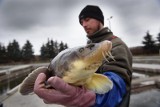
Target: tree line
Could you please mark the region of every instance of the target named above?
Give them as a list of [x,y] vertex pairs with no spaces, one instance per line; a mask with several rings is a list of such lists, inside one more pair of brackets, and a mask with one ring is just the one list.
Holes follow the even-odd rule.
[[[59,44],[59,42],[48,39],[47,43],[43,44],[42,45],[40,49],[40,54],[39,56],[35,56],[34,53],[33,46],[29,40],[26,40],[26,42],[21,49],[17,40],[16,42],[15,38],[12,42],[9,42],[9,43],[6,47],[0,43],[0,64],[7,63],[21,62],[25,62],[34,61],[38,59],[39,60],[37,61],[42,60],[42,61],[54,58],[57,54],[63,50],[68,48],[68,46],[67,44],[62,42],[62,40]],[[148,30],[146,33],[146,34],[143,39],[144,39],[142,42],[143,46],[139,46],[130,48],[131,51],[133,55],[147,55],[160,54],[160,34],[159,32],[155,40],[153,37],[154,36],[150,34]]]
[[20,46],[18,42],[14,39],[11,43],[10,41],[9,43],[6,47],[0,43],[0,61],[1,65],[2,63],[6,63],[23,62],[28,62],[37,60],[37,58],[38,56],[38,60],[47,60],[53,58],[60,52],[63,50],[68,48],[68,45],[67,44],[62,42],[62,40],[60,43],[56,41],[50,40],[48,39],[47,43],[43,44],[42,45],[40,49],[40,54],[41,55],[37,56],[34,55],[34,51],[32,43],[28,40],[26,40],[26,42],[22,47],[21,49]]
[[143,39],[144,39],[142,42],[143,46],[139,46],[131,48],[130,49],[133,55],[151,55],[156,54],[154,55],[159,54],[160,54],[160,34],[159,32],[154,40],[153,35],[150,34],[148,30],[146,33],[146,34]]

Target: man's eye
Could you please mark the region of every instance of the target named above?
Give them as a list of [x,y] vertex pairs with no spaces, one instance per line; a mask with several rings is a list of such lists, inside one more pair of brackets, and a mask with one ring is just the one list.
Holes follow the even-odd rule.
[[84,50],[84,48],[80,48],[79,51],[81,54]]

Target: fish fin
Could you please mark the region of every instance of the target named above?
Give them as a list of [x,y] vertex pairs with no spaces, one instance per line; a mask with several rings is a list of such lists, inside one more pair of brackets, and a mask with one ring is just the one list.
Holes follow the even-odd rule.
[[33,93],[34,85],[35,81],[37,77],[40,73],[47,73],[48,70],[47,67],[38,67],[38,68],[31,72],[23,81],[20,85],[19,88],[19,92],[23,95],[28,95],[32,93]]
[[86,88],[93,91],[98,94],[105,94],[107,92],[112,89],[113,85],[112,81],[106,76],[101,74],[94,73],[93,76],[88,79],[86,84],[85,85]]

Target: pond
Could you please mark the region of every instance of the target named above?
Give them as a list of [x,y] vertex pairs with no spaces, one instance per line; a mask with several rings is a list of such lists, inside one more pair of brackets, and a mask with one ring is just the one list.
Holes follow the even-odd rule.
[[136,94],[132,94],[130,100],[130,106],[128,107],[160,107],[160,89],[152,89],[150,90]]
[[15,77],[14,79],[10,80],[9,79],[5,82],[1,82],[0,85],[0,95],[4,94],[8,91],[12,89],[18,85],[23,81],[26,76],[22,76],[20,77]]

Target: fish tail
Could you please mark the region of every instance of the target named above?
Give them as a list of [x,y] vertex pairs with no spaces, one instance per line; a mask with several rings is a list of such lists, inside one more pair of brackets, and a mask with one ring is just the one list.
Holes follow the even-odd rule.
[[94,73],[93,76],[88,79],[86,84],[85,85],[86,88],[95,92],[96,93],[100,94],[104,94],[110,90],[112,89],[113,85],[112,81],[106,76],[101,74]]
[[45,73],[46,74],[48,70],[48,68],[46,67],[38,67],[38,68],[31,72],[23,81],[20,85],[19,88],[19,92],[23,95],[27,95],[33,92],[34,86],[35,81],[37,77],[40,73]]

